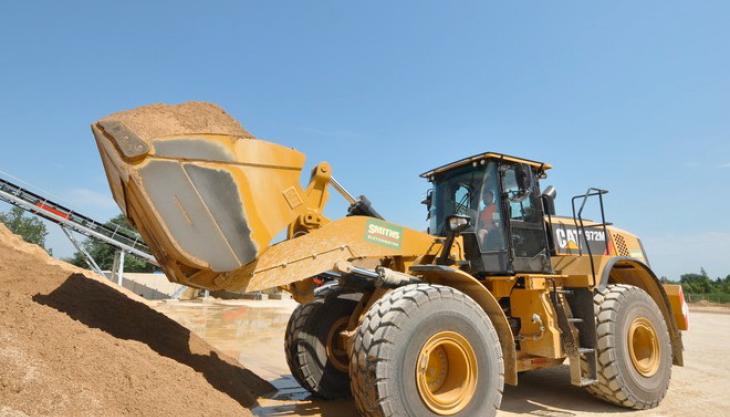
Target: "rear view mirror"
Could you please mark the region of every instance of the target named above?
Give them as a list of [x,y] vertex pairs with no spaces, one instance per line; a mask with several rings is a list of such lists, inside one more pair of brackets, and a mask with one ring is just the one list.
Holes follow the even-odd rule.
[[543,202],[544,213],[552,216],[556,214],[554,201],[557,195],[557,192],[554,186],[550,185],[544,191],[541,196],[542,204]]
[[431,209],[433,198],[433,190],[431,189],[432,190],[428,190],[425,199],[420,203],[423,204],[427,207],[427,212],[426,221],[430,220],[431,216]]
[[432,202],[432,200],[433,190],[428,190],[426,195],[425,199],[421,201],[421,205],[422,204],[426,205],[427,209],[430,209]]
[[[510,202],[520,202],[529,197],[533,190],[534,181],[532,169],[529,165],[523,164],[518,165],[514,164],[504,164],[503,184],[503,188],[509,188],[509,194],[508,198]],[[513,176],[512,182],[508,181],[511,173]]]

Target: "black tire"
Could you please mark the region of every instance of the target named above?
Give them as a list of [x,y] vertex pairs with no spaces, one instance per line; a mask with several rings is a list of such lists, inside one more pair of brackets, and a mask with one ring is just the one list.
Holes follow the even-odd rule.
[[331,295],[343,293],[343,290],[337,285],[326,285],[315,290],[315,299],[309,303],[301,304],[293,311],[286,326],[285,335],[285,355],[288,366],[294,378],[300,386],[307,388],[305,380],[301,370],[303,368],[299,362],[298,353],[297,336],[305,324],[319,307],[323,304],[326,298]]
[[[622,284],[608,286],[605,290],[596,290],[594,297],[594,306],[596,317],[598,345],[598,382],[586,388],[593,396],[622,407],[634,409],[648,409],[656,407],[664,397],[668,389],[671,373],[672,360],[671,345],[666,323],[657,305],[647,293],[638,287]],[[629,330],[636,319],[648,321],[654,329],[659,349],[655,356],[658,361],[654,373],[650,375],[642,375],[632,361],[629,345]]]
[[416,372],[419,353],[425,344],[436,334],[446,331],[454,332],[466,339],[473,349],[476,359],[476,394],[467,398],[468,402],[453,416],[494,416],[501,402],[504,380],[504,374],[501,349],[496,331],[485,313],[472,299],[455,289],[437,285],[415,284],[398,288],[380,299],[368,310],[355,335],[350,363],[351,388],[357,407],[363,417],[425,417],[438,416],[421,398],[417,384]]
[[344,293],[340,288],[336,287],[327,291],[310,303],[299,306],[293,313],[287,326],[285,341],[285,348],[288,365],[294,378],[301,386],[317,396],[328,399],[333,399],[346,397],[350,395],[349,387],[348,358],[346,354],[342,355],[344,364],[334,362],[328,357],[327,346],[334,334],[331,326],[346,323],[355,308],[362,294],[355,293]]
[[298,353],[298,337],[302,328],[316,310],[323,305],[323,299],[316,299],[309,303],[299,305],[293,312],[288,322],[285,332],[285,353],[287,364],[291,372],[293,377],[299,385],[307,389],[305,380],[301,370],[302,366],[299,362]]

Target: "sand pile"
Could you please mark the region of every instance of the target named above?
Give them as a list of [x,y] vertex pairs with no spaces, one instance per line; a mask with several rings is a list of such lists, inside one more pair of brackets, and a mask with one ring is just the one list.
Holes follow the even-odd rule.
[[271,390],[271,386],[230,359],[219,354],[206,343],[172,320],[150,308],[142,299],[86,271],[53,259],[37,246],[26,244],[0,224],[0,416],[167,416],[174,417],[197,416],[251,416],[248,408],[256,405],[256,399]]
[[103,120],[112,120],[122,122],[143,139],[150,139],[174,134],[199,133],[208,133],[227,134],[249,138],[253,138],[252,134],[242,127],[240,123],[215,104],[203,102],[188,102],[177,105],[155,104],[140,107],[130,110],[116,113],[106,116]]

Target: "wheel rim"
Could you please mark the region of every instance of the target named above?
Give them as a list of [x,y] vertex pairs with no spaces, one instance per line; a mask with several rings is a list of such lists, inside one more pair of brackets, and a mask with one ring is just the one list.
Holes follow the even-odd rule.
[[661,353],[660,346],[656,331],[651,323],[647,318],[641,317],[637,317],[632,322],[629,328],[628,339],[628,344],[629,352],[633,366],[638,373],[644,377],[650,377],[656,374],[659,368]]
[[453,415],[464,409],[473,398],[476,390],[478,374],[477,360],[475,352],[468,340],[458,333],[450,331],[443,331],[432,336],[424,345],[419,353],[416,371],[417,386],[421,399],[430,410],[439,415]]
[[331,327],[328,333],[326,347],[327,358],[334,367],[340,371],[347,373],[349,364],[347,351],[340,333],[346,329],[349,321],[349,317],[343,317],[335,322]]

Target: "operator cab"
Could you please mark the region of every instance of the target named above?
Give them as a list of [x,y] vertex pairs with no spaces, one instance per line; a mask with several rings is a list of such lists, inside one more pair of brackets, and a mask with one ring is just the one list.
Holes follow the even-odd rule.
[[548,164],[496,153],[489,152],[472,156],[434,169],[421,175],[429,180],[433,186],[424,202],[429,208],[429,234],[448,237],[447,218],[455,215],[468,217],[469,225],[460,232],[464,242],[465,257],[469,263],[463,267],[475,275],[493,275],[521,273],[552,273],[539,181],[552,166]]

